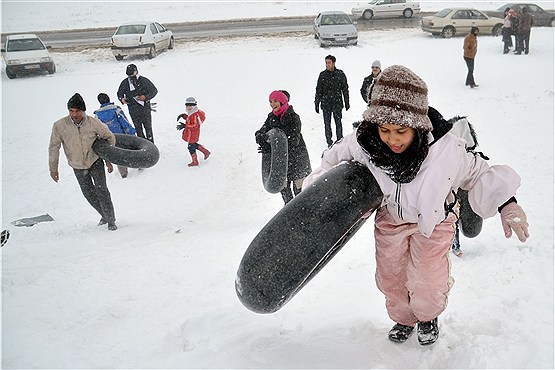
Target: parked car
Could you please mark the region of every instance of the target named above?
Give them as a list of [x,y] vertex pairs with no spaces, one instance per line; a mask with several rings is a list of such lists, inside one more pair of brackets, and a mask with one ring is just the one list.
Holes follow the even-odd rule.
[[174,45],[174,38],[172,32],[157,22],[132,22],[119,25],[111,39],[111,51],[117,60],[122,60],[125,56],[132,55],[145,55],[149,58],[154,58],[158,52],[167,49],[173,49]]
[[50,46],[46,46],[39,37],[34,34],[20,34],[16,35],[10,35],[6,37],[4,48],[1,49],[2,55],[6,65],[6,75],[11,79],[15,78],[20,75],[47,71],[50,75],[56,72],[55,64],[50,54],[49,50]]
[[446,8],[431,16],[422,17],[421,26],[423,31],[432,33],[434,35],[441,35],[445,38],[450,38],[456,35],[467,35],[470,31],[471,27],[476,26],[480,29],[480,34],[491,34],[496,36],[500,35],[503,24],[503,19],[494,17],[489,17],[481,11],[471,8]]
[[414,14],[421,13],[420,4],[417,2],[402,0],[372,0],[371,2],[361,5],[360,4],[352,8],[351,12],[354,17],[369,20],[376,17],[400,17],[411,18]]
[[330,46],[334,46],[357,45],[358,39],[358,33],[351,19],[345,12],[339,11],[327,11],[321,13],[315,18],[313,27],[314,27],[315,38],[318,39],[321,47]]
[[486,11],[486,15],[487,14],[491,16],[503,18],[504,16],[504,10],[508,8],[512,9],[518,12],[525,6],[527,7],[529,12],[533,17],[534,22],[534,26],[540,26],[555,27],[555,10],[544,10],[539,6],[535,4],[531,3],[508,3],[493,11]]

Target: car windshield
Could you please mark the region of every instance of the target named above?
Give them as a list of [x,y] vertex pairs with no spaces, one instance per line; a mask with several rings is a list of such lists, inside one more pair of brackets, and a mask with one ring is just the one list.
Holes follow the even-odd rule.
[[121,25],[117,30],[115,34],[117,35],[134,34],[143,34],[145,33],[146,25]]
[[451,9],[444,9],[435,14],[435,16],[440,18],[444,18],[449,14],[451,13]]
[[330,15],[323,15],[322,18],[322,25],[335,25],[350,24],[352,23],[348,15],[344,14],[332,14]]
[[37,50],[44,50],[45,48],[44,44],[37,38],[32,38],[28,39],[11,40],[8,42],[7,51],[10,52],[24,51]]

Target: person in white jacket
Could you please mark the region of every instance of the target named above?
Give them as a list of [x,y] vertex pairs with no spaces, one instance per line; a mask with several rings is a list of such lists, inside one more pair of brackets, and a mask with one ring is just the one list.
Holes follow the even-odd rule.
[[433,126],[428,116],[427,83],[405,66],[395,65],[383,70],[375,82],[369,108],[363,113],[363,121],[356,130],[324,152],[321,165],[306,178],[302,188],[307,187],[321,175],[343,161],[357,161],[367,166],[377,181],[383,194],[382,204],[375,217],[376,277],[377,287],[384,293],[389,317],[396,323],[388,334],[390,341],[405,342],[417,326],[418,341],[422,346],[434,343],[439,335],[437,319],[447,306],[447,296],[454,281],[450,274],[449,252],[454,238],[456,215],[449,206],[455,203],[453,196],[459,188],[467,190],[470,206],[482,218],[493,217],[499,210],[505,235],[508,239],[515,232],[521,242],[525,242],[529,235],[526,215],[514,197],[520,184],[520,176],[506,164],[489,166],[483,158],[465,150],[465,141],[449,133],[439,133]]

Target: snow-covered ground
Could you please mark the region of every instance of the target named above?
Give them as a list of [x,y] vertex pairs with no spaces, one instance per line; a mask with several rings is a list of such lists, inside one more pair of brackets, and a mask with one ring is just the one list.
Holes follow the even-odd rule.
[[[233,39],[179,44],[151,60],[136,58],[117,63],[107,48],[70,53],[53,53],[58,69],[57,74],[9,80],[2,70],[2,229],[10,228],[12,237],[2,250],[2,368],[554,368],[553,311],[554,217],[554,33],[552,28],[533,28],[529,56],[502,55],[501,38],[480,37],[475,76],[480,88],[472,90],[464,86],[466,67],[462,57],[462,38],[438,39],[415,29],[361,32],[358,47],[322,49],[311,36]],[[300,115],[313,167],[317,167],[325,145],[322,117],[313,111],[314,89],[319,72],[324,69],[324,56],[330,53],[337,57],[337,67],[344,70],[350,83],[351,109],[343,114],[345,131],[360,117],[365,107],[358,90],[374,59],[380,59],[383,66],[403,63],[429,83],[430,103],[447,117],[465,114],[477,130],[482,150],[496,163],[508,163],[520,173],[523,182],[516,197],[529,216],[531,238],[523,245],[515,237],[505,240],[498,216],[485,221],[482,233],[475,239],[462,238],[464,258],[452,258],[452,274],[456,280],[447,310],[439,317],[441,337],[432,347],[421,347],[414,336],[402,346],[389,342],[387,332],[393,324],[386,314],[383,297],[374,284],[373,221],[369,222],[307,286],[276,314],[258,315],[244,308],[235,295],[234,276],[245,249],[264,224],[282,207],[281,196],[267,193],[261,183],[260,161],[253,135],[269,113],[268,94],[275,89],[288,89],[292,104]],[[131,170],[127,180],[114,173],[107,176],[120,228],[114,233],[96,225],[99,217],[82,197],[74,175],[61,154],[59,183],[54,183],[48,175],[47,150],[52,122],[67,114],[66,102],[75,91],[84,95],[89,115],[97,108],[96,95],[102,91],[114,98],[128,62],[137,63],[140,72],[158,86],[158,112],[153,114],[155,140],[162,154],[158,165],[144,171]],[[207,116],[200,140],[214,154],[198,168],[188,168],[189,154],[175,127],[175,117],[184,110],[185,97],[194,95]],[[49,212],[56,221],[18,229],[10,221]]]

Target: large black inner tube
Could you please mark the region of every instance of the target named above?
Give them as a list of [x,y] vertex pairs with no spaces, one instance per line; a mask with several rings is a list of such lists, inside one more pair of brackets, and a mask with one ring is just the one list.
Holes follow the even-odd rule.
[[483,223],[483,219],[473,211],[469,203],[468,198],[468,191],[459,189],[457,193],[457,198],[458,196],[460,204],[459,219],[459,223],[461,227],[462,232],[465,237],[472,238],[476,237],[481,232]]
[[115,146],[110,145],[106,139],[96,139],[92,147],[96,154],[101,158],[117,165],[133,168],[148,168],[153,166],[159,161],[159,150],[153,143],[146,139],[132,135],[120,134],[114,134],[116,139]]
[[362,215],[379,207],[383,196],[378,184],[368,168],[355,162],[349,162],[337,166],[320,177],[309,187],[305,189],[277,213],[264,227],[253,240],[246,251],[239,266],[235,282],[237,295],[244,306],[257,313],[272,313],[281,308],[325,266],[358,230],[366,220]]
[[278,128],[273,128],[267,132],[271,149],[270,153],[262,153],[262,163],[261,167],[262,171],[262,179],[264,187],[269,193],[278,193],[286,186],[287,182],[288,156],[288,140],[284,131]]

